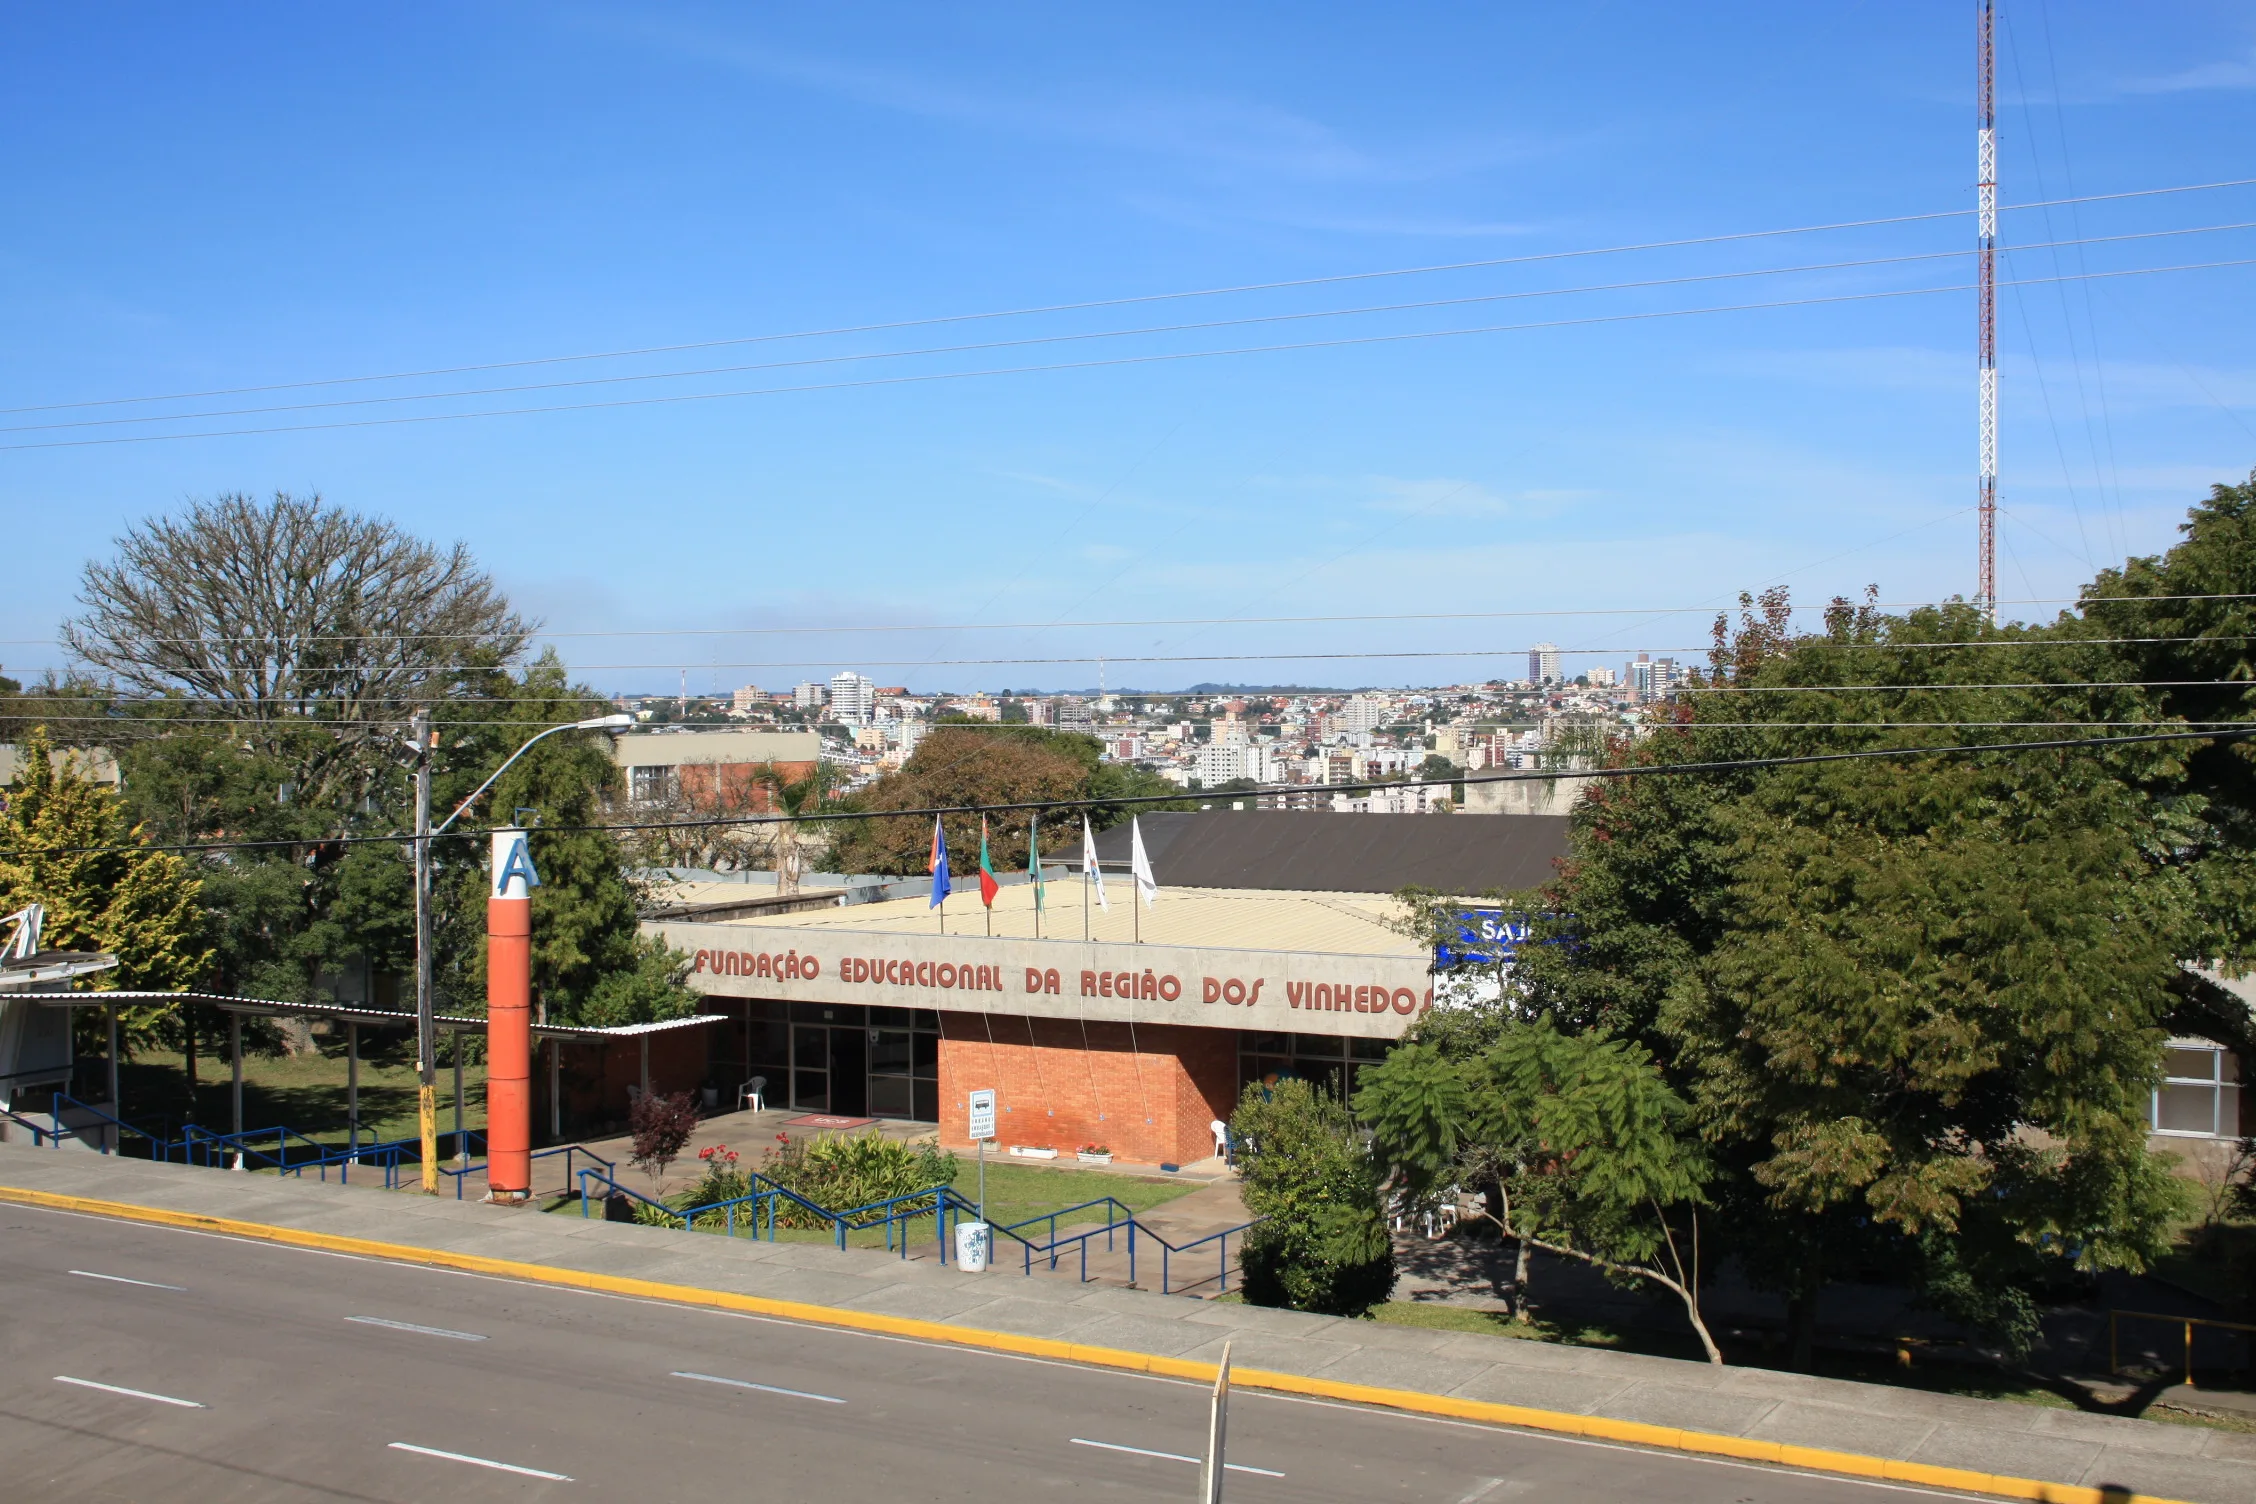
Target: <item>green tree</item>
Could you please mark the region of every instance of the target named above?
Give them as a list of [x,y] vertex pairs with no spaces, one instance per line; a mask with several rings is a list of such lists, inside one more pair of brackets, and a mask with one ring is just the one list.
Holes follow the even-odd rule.
[[[201,981],[212,956],[197,903],[199,881],[177,854],[133,849],[140,840],[114,791],[86,776],[70,753],[57,758],[44,732],[35,730],[23,745],[24,762],[0,812],[0,913],[38,902],[45,910],[42,944],[48,948],[114,952],[120,965],[94,979],[96,990],[175,991]],[[170,1010],[156,1004],[121,1009],[121,1030],[128,1045],[146,1045]]]
[[1232,1137],[1248,1147],[1242,1170],[1246,1209],[1261,1221],[1246,1234],[1240,1253],[1245,1299],[1254,1304],[1356,1316],[1387,1299],[1395,1280],[1393,1253],[1381,1196],[1379,1171],[1357,1141],[1344,1107],[1303,1080],[1283,1080],[1272,1087],[1250,1086],[1231,1119]]
[[[1094,737],[1027,726],[980,726],[940,723],[923,738],[905,764],[843,807],[861,811],[960,808],[1051,800],[1083,802],[1095,826],[1102,829],[1150,806],[1125,806],[1111,801],[1177,791],[1164,780],[1136,768],[1100,761],[1101,746]],[[931,838],[931,815],[897,819],[860,819],[840,823],[835,857],[844,870],[904,874],[924,871]],[[988,820],[991,849],[998,867],[1024,868],[1031,815],[1021,811],[996,814]],[[977,851],[980,821],[976,813],[946,819],[950,852]],[[1077,812],[1062,812],[1043,819],[1053,841],[1064,824],[1078,825]],[[1182,801],[1171,807],[1196,808],[1195,802]]]
[[597,979],[584,1000],[561,1013],[555,1021],[594,1027],[612,1027],[690,1017],[698,1011],[698,995],[682,984],[690,959],[682,953],[669,948],[661,937],[651,936],[637,940],[631,965],[610,969]]
[[[1563,871],[1535,902],[1537,943],[1521,946],[1510,1005],[1555,1018],[1563,1030],[1634,1039],[1659,1058],[1713,1152],[1718,1220],[1750,1275],[1788,1295],[1796,1361],[1810,1360],[1818,1291],[1844,1270],[1873,1264],[1902,1270],[1922,1296],[2013,1347],[2034,1330],[2026,1286],[2047,1265],[2135,1269],[2158,1252],[2177,1197],[2162,1162],[2144,1150],[2143,1109],[2184,971],[2215,935],[2200,919],[2199,857],[2213,830],[2183,794],[2184,753],[2150,745],[2078,751],[1896,758],[1607,781],[1579,802]],[[1895,617],[1836,601],[1821,633],[1791,633],[1782,595],[1745,600],[1736,632],[1720,621],[1711,675],[1658,711],[1646,737],[1611,751],[1626,766],[1923,745],[1939,749],[2156,714],[2141,690],[2100,688],[2072,634],[1991,626],[1962,604]]]
[[1521,1244],[1585,1263],[1618,1280],[1656,1284],[1676,1294],[1711,1363],[1723,1361],[1700,1313],[1695,1223],[1709,1166],[1685,1105],[1665,1084],[1650,1055],[1637,1045],[1596,1034],[1570,1035],[1540,1019],[1504,1023],[1493,1042],[1477,1054],[1455,1056],[1434,1043],[1409,1043],[1363,1071],[1354,1109],[1374,1134],[1374,1151],[1413,1199],[1461,1177],[1469,1167],[1485,1172],[1497,1195],[1491,1216],[1503,1235]]
[[[475,1009],[484,998],[484,923],[490,846],[483,829],[518,821],[532,828],[530,848],[541,882],[532,892],[532,982],[537,1009],[556,1021],[576,1020],[604,977],[640,966],[636,904],[618,837],[599,827],[620,777],[601,732],[568,732],[546,738],[515,762],[461,819],[435,849],[444,863],[447,985],[454,1006]],[[531,736],[550,727],[600,715],[607,702],[572,682],[552,649],[517,675],[494,669],[486,686],[489,701],[449,707],[440,731],[445,765],[434,781],[434,810],[450,812]]]

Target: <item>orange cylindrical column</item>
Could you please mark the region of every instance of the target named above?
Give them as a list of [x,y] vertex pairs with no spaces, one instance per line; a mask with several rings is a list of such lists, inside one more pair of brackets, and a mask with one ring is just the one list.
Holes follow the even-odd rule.
[[487,978],[488,1023],[487,1062],[487,1158],[489,1198],[496,1201],[523,1201],[531,1190],[531,1097],[530,888],[536,881],[523,829],[504,829],[493,832],[492,879],[489,888]]

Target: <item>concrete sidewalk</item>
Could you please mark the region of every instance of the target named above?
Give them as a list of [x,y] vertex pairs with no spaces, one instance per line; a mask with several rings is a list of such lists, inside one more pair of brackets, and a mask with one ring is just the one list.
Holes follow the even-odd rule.
[[977,1276],[870,1252],[742,1240],[255,1176],[0,1144],[0,1185],[486,1257],[1210,1362],[1233,1336],[1237,1365],[1320,1379],[1548,1410],[2209,1504],[2256,1504],[2256,1436],[2153,1422],[1486,1336],[1419,1330],[1039,1279],[1000,1270]]

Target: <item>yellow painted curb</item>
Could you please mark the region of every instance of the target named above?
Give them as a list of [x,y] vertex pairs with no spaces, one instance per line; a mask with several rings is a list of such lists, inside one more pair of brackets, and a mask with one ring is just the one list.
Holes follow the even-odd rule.
[[[551,1285],[785,1319],[812,1324],[1204,1382],[1214,1379],[1217,1365],[1104,1347],[541,1265],[0,1185],[0,1201],[20,1204]],[[2052,1504],[2180,1504],[2161,1497],[2027,1479],[1607,1418],[1234,1367],[1232,1385],[1666,1450],[1769,1463],[1805,1470]]]

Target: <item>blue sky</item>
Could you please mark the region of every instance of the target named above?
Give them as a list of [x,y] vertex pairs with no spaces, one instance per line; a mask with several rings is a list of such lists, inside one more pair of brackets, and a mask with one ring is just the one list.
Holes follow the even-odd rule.
[[[1698,647],[1704,618],[1653,614],[1781,581],[1810,603],[1875,582],[1890,602],[1972,590],[1972,295],[1866,296],[1971,281],[1971,257],[1837,266],[1969,247],[1967,218],[1891,226],[376,383],[6,416],[0,458],[10,562],[0,621],[8,673],[47,665],[81,565],[134,520],[219,491],[307,490],[474,548],[523,606],[561,634],[560,646],[604,688],[771,686],[847,666],[922,688],[1087,685],[1092,667],[978,661],[1105,656],[1110,684],[1437,682],[1497,673],[1497,657],[1144,662],[1190,655],[1514,650],[1541,636],[1603,656]],[[1972,202],[1971,4],[1844,6],[753,7],[674,5],[18,7],[0,63],[0,406],[15,408],[522,361],[1955,210]],[[2256,266],[2006,288],[2002,301],[2004,597],[2058,597],[2107,561],[2166,547],[2186,505],[2256,465]],[[2239,4],[2005,3],[2000,20],[2002,175],[2006,203],[2256,176],[2256,13]],[[2007,246],[2256,222],[2256,188],[2009,214]],[[2004,280],[2256,257],[2256,230],[2011,252]],[[818,391],[135,443],[74,442],[782,388]],[[1570,611],[1482,621],[1073,628],[1091,619]],[[1589,318],[1579,325],[1179,360],[1154,355]],[[755,627],[1042,623],[1010,631],[761,635]],[[1829,269],[1537,298],[1505,295],[1812,265]],[[1717,304],[1794,301],[1802,306],[1639,320]],[[1279,319],[1458,298],[1454,306]]]

